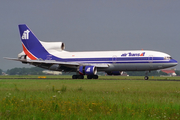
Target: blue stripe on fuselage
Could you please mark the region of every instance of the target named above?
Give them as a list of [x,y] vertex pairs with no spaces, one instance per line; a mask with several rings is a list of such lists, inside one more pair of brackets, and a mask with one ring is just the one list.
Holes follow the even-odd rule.
[[[114,58],[116,59],[109,57],[111,58],[60,58],[64,61],[71,62],[80,61],[78,62],[83,61],[130,61],[139,60],[148,61],[146,60],[150,61],[148,57],[131,57],[125,58],[119,57],[121,58]],[[153,58],[153,60],[164,60],[164,58],[162,57],[157,57]]]
[[55,59],[56,61],[67,62],[71,62],[86,63],[99,63],[97,64],[104,63],[110,63],[108,64],[115,63],[120,63],[118,64],[127,63],[177,63],[177,61],[173,59],[168,60],[164,60],[164,57],[153,57],[153,60],[149,60],[149,57],[131,57],[127,58],[116,58],[116,60],[113,60],[113,58],[67,58]]

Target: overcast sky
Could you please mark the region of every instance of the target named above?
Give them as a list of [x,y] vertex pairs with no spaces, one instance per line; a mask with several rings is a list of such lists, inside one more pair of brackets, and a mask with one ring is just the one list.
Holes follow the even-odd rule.
[[[19,62],[11,61],[3,59],[3,57],[17,57],[17,54],[22,51],[22,47],[18,28],[18,24],[27,24],[40,40],[45,41],[61,41],[65,43],[66,49],[68,51],[85,51],[108,50],[106,51],[115,50],[137,50],[142,49],[159,51],[164,52],[169,54],[178,61],[180,61],[180,11],[180,0],[52,0],[54,1],[46,0],[26,1],[18,0],[14,1],[6,0],[0,1],[0,57],[1,55],[0,63],[0,69],[7,70],[16,67],[29,67],[29,65],[24,65]],[[176,68],[180,70],[180,64]]]

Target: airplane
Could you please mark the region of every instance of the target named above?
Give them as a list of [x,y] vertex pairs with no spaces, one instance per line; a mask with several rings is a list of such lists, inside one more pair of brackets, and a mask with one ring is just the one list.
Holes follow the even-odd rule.
[[18,58],[11,58],[5,57],[5,59],[19,61],[25,64],[28,64],[47,69],[51,70],[69,72],[76,72],[76,74],[72,76],[72,79],[84,79],[84,75],[87,75],[87,79],[98,79],[97,71],[103,71],[110,75],[121,75],[123,71],[146,71],[144,79],[147,80],[149,79],[148,74],[150,71],[155,70],[167,68],[175,66],[179,63],[169,55],[165,53],[157,51],[145,50],[138,50],[116,51],[99,51],[77,52],[73,52],[65,51],[65,44],[62,42],[44,42],[39,40],[26,24],[20,24],[19,27],[20,36],[22,44],[23,50],[19,55],[18,53]]

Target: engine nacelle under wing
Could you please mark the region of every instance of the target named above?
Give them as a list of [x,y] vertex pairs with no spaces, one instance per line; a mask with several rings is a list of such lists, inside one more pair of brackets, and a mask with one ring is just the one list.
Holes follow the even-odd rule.
[[105,73],[109,74],[107,75],[122,75],[122,71],[109,71]]
[[97,73],[97,68],[94,66],[80,66],[78,70],[79,72],[79,74],[84,75],[96,75]]

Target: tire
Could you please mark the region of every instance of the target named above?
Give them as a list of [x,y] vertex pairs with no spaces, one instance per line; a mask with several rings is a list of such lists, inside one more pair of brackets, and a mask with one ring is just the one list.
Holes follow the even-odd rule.
[[98,79],[98,75],[94,75],[93,78],[94,79]]
[[77,79],[77,75],[73,75],[72,78],[73,79]]
[[144,79],[147,80],[150,78],[147,76],[145,76]]
[[78,79],[84,79],[84,75],[78,75]]
[[91,75],[87,75],[87,79],[92,79],[94,77]]

